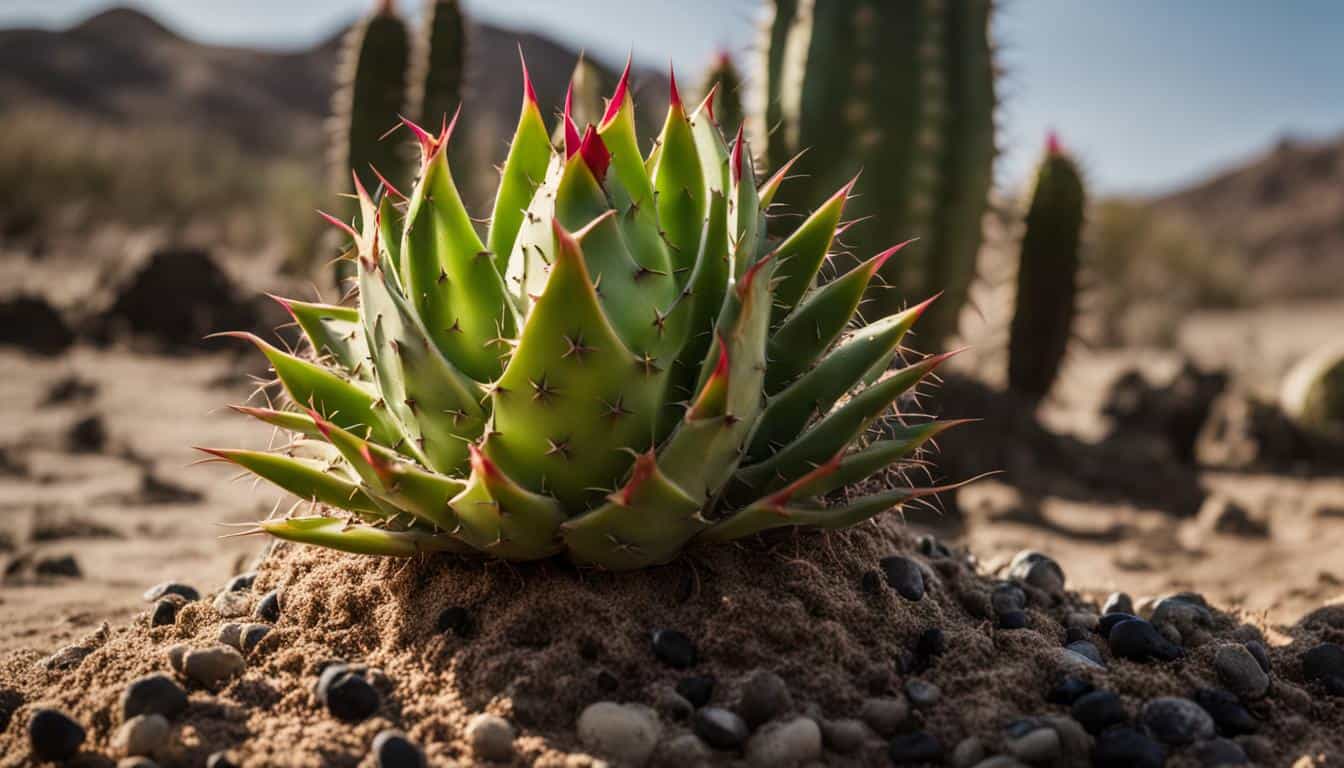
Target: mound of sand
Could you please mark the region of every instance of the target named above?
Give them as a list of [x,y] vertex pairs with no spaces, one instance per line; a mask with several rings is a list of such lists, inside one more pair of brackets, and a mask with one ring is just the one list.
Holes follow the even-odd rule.
[[[689,674],[716,678],[710,705],[741,710],[744,681],[763,669],[782,678],[788,690],[773,717],[800,713],[825,722],[860,717],[867,699],[903,697],[912,679],[931,683],[942,692],[935,702],[911,707],[898,732],[927,731],[952,750],[967,737],[979,737],[988,755],[1007,750],[1009,726],[1027,717],[1067,716],[1069,709],[1046,698],[1061,676],[1069,673],[1121,695],[1131,720],[1155,696],[1191,696],[1197,688],[1220,685],[1212,660],[1219,647],[1258,638],[1269,644],[1274,671],[1268,695],[1247,705],[1259,722],[1259,734],[1239,739],[1258,764],[1325,766],[1344,753],[1344,701],[1321,695],[1302,678],[1300,655],[1319,642],[1344,638],[1343,617],[1327,610],[1281,632],[1216,610],[1200,644],[1174,663],[1139,663],[1111,657],[1105,641],[1093,635],[1107,668],[1081,666],[1062,650],[1071,613],[1098,611],[1095,605],[1072,593],[1052,595],[1028,586],[1027,627],[1010,630],[997,626],[990,596],[999,579],[981,572],[973,557],[914,540],[893,515],[860,529],[829,534],[787,533],[739,546],[700,549],[666,567],[620,575],[575,570],[559,562],[514,566],[438,556],[404,561],[356,557],[288,545],[278,545],[261,566],[249,599],[279,588],[282,611],[273,628],[247,655],[245,672],[217,692],[185,682],[191,702],[157,756],[160,765],[202,765],[209,754],[225,749],[238,765],[371,765],[370,743],[385,728],[399,728],[424,747],[431,765],[476,765],[464,731],[471,716],[485,711],[503,716],[517,727],[515,765],[595,765],[574,726],[584,708],[599,700],[660,706],[661,744],[666,745],[691,727],[663,706],[667,690]],[[167,649],[177,644],[211,646],[224,622],[208,597],[182,607],[174,624],[151,628],[148,615],[85,640],[86,655],[70,669],[55,668],[34,651],[11,653],[0,669],[0,766],[28,765],[26,721],[38,705],[58,706],[86,727],[85,756],[115,754],[111,741],[122,720],[119,697],[129,681],[148,672],[171,672]],[[382,698],[377,714],[354,726],[335,720],[317,701],[313,690],[323,667],[336,659],[367,664]],[[907,600],[883,582],[880,560],[897,553],[918,563],[928,590],[921,600]],[[650,647],[652,631],[678,629],[697,645],[697,663],[683,670],[659,661]],[[829,747],[821,760],[828,765],[888,765],[888,739],[862,727],[861,746],[845,755]],[[935,627],[944,633],[946,651],[932,656],[920,637]],[[1168,766],[1198,765],[1190,749],[1173,749]],[[1082,752],[1055,765],[1090,765]],[[716,752],[714,761],[732,764],[741,754]],[[445,630],[439,617],[451,608],[457,620]]]

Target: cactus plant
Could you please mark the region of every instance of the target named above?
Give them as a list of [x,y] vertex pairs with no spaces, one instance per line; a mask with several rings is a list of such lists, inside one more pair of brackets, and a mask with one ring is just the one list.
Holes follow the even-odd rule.
[[947,294],[923,321],[920,341],[936,347],[953,334],[975,272],[994,159],[994,62],[989,37],[992,0],[884,2],[880,0],[776,0],[764,35],[761,71],[763,101],[755,124],[767,142],[766,158],[777,169],[806,148],[795,169],[803,180],[788,200],[814,206],[840,181],[841,170],[856,162],[866,170],[857,187],[856,215],[876,215],[876,220],[847,235],[861,253],[877,243],[922,233],[927,237],[909,257],[887,266],[882,281],[898,290],[877,290],[871,297],[878,312],[891,311],[903,295],[941,290]]
[[408,183],[409,161],[401,143],[382,140],[388,130],[397,126],[407,104],[407,71],[410,41],[406,24],[396,12],[393,0],[379,0],[372,14],[353,27],[346,36],[342,53],[342,62],[333,99],[331,124],[333,137],[332,152],[333,183],[341,193],[349,190],[349,181],[352,170],[365,186],[375,186],[379,181],[371,169],[376,168],[397,186]]
[[1034,400],[1042,399],[1049,391],[1060,369],[1072,331],[1080,260],[1080,247],[1085,205],[1084,185],[1076,163],[1061,147],[1053,132],[1047,140],[1045,155],[1038,170],[1022,236],[1014,312],[1010,326],[1008,376],[1010,387]]
[[438,127],[452,116],[462,100],[466,54],[466,38],[465,23],[457,0],[426,0],[422,24],[411,72],[417,90],[411,95],[415,107],[412,114],[418,114],[420,125]]
[[715,97],[709,102],[717,122],[731,130],[744,123],[744,115],[742,97],[744,91],[741,75],[730,54],[722,50],[715,57],[712,65],[705,74],[702,92],[707,99],[712,92]]
[[1324,347],[1305,357],[1294,366],[1284,378],[1280,401],[1284,412],[1303,428],[1319,433],[1344,435],[1344,344]]
[[905,461],[954,422],[885,417],[891,405],[949,357],[945,353],[901,364],[902,339],[932,299],[859,327],[850,327],[867,284],[900,244],[819,288],[815,282],[848,200],[844,186],[781,241],[767,237],[763,212],[779,191],[782,173],[759,185],[741,130],[729,147],[704,104],[688,115],[672,81],[670,107],[651,156],[640,156],[627,68],[597,125],[577,126],[569,112],[562,116],[562,147],[553,147],[524,67],[524,100],[484,241],[463,208],[446,155],[457,119],[436,135],[407,121],[421,148],[420,174],[407,199],[388,186],[376,200],[356,181],[361,207],[358,229],[332,217],[353,241],[359,289],[355,308],[281,299],[307,337],[309,354],[291,354],[244,333],[267,357],[285,393],[279,408],[237,407],[292,437],[277,451],[204,449],[289,491],[301,500],[288,516],[260,521],[254,530],[299,542],[382,556],[446,550],[523,561],[564,553],[578,563],[621,571],[669,561],[691,542],[725,542],[783,526],[845,527],[942,489],[898,484],[867,496],[851,495],[846,486]]

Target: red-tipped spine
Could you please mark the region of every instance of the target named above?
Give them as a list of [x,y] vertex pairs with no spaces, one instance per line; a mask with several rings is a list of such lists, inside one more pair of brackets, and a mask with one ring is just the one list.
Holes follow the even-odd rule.
[[743,174],[744,150],[744,126],[739,126],[735,137],[730,162],[733,183],[740,183]]
[[675,77],[675,71],[673,66],[669,63],[669,104],[671,108],[682,110],[683,106],[682,100],[679,93]]
[[624,70],[608,105],[601,122],[600,128],[604,128],[612,122],[620,112],[628,93],[629,82],[632,60],[628,57]]
[[585,163],[599,182],[603,182],[610,164],[610,153],[594,127],[590,123],[587,127],[580,144],[579,151]]
[[657,470],[656,454],[651,450],[637,455],[630,478],[620,490],[608,497],[614,503],[623,507],[628,507],[632,503],[634,495],[651,479]]
[[581,139],[572,116],[573,100],[573,82],[571,81],[567,88],[562,119],[564,126],[564,144],[567,160],[579,151]]
[[520,42],[518,45],[518,52],[520,60],[524,95],[524,109],[529,105],[534,106],[538,106],[538,101],[522,49]]
[[1046,150],[1049,155],[1060,155],[1063,151],[1058,135],[1054,130],[1050,130],[1047,134],[1046,141]]

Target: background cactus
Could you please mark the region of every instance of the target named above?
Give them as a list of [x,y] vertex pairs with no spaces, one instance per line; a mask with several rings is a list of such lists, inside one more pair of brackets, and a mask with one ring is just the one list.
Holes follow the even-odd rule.
[[855,215],[880,214],[875,221],[849,231],[847,238],[861,253],[874,243],[914,236],[926,238],[906,256],[889,264],[883,272],[884,281],[898,290],[875,290],[872,304],[882,313],[899,304],[901,295],[942,290],[947,294],[927,319],[920,342],[935,347],[952,334],[975,272],[994,159],[994,63],[989,38],[992,0],[884,2],[880,0],[778,0],[766,28],[761,68],[764,102],[758,111],[757,131],[767,139],[767,161],[777,169],[804,148],[795,170],[804,180],[789,195],[789,201],[813,206],[840,182],[842,169],[861,165],[865,173],[856,186]]
[[456,124],[435,135],[408,121],[422,149],[418,179],[404,202],[389,188],[376,201],[355,178],[361,208],[359,230],[332,218],[355,241],[358,307],[281,300],[306,336],[311,354],[290,354],[244,333],[266,355],[285,393],[280,407],[237,409],[291,433],[292,439],[276,452],[208,449],[300,497],[288,517],[261,521],[256,530],[301,542],[384,556],[443,550],[527,561],[564,552],[578,563],[625,570],[668,561],[692,541],[727,541],[781,526],[845,527],[940,489],[885,485],[870,496],[849,495],[851,484],[914,458],[928,440],[958,422],[886,417],[891,406],[948,357],[945,353],[901,365],[902,340],[932,299],[856,327],[857,308],[873,277],[902,246],[890,247],[822,286],[816,282],[849,198],[846,184],[781,240],[767,235],[764,213],[784,183],[780,173],[759,185],[741,130],[729,149],[705,104],[688,116],[672,81],[667,119],[649,157],[641,156],[627,68],[598,123],[579,127],[568,109],[562,118],[562,148],[553,147],[524,67],[524,104],[502,172],[488,232],[478,233],[456,189],[446,152]]
[[1281,404],[1286,414],[1301,426],[1314,432],[1344,435],[1344,346],[1335,345],[1323,348],[1306,357],[1293,367],[1284,380],[1281,397]]
[[408,104],[407,69],[410,58],[410,41],[406,23],[396,12],[392,0],[379,0],[373,12],[347,32],[332,107],[332,178],[338,192],[348,192],[352,170],[365,186],[376,187],[379,182],[372,170],[375,166],[392,184],[402,187],[407,183],[410,171],[409,158],[401,142],[381,140],[386,133],[397,125]]
[[1049,391],[1058,374],[1072,333],[1080,260],[1080,248],[1085,206],[1084,186],[1076,164],[1061,148],[1053,133],[1048,140],[1044,157],[1039,168],[1026,217],[1020,252],[1014,313],[1010,325],[1008,379],[1011,388],[1035,400],[1043,398]]
[[715,95],[711,105],[717,122],[729,130],[735,130],[737,126],[743,125],[745,119],[742,98],[744,92],[742,77],[730,54],[721,51],[715,57],[711,66],[705,74],[701,92],[707,96],[713,90]]
[[437,128],[451,118],[462,101],[467,43],[465,23],[457,0],[426,0],[424,8],[420,32],[411,71],[416,90],[413,94],[414,111],[421,125]]

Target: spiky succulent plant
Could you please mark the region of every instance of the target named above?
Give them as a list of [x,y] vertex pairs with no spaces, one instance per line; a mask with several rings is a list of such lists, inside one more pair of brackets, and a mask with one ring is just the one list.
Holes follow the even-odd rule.
[[360,186],[361,224],[348,229],[358,270],[357,307],[284,300],[312,349],[293,355],[244,333],[267,357],[286,395],[280,408],[236,407],[290,434],[278,451],[207,449],[309,502],[256,527],[280,538],[360,553],[395,555],[447,550],[523,561],[565,553],[577,563],[620,570],[667,562],[693,541],[729,541],[781,526],[846,527],[940,489],[899,486],[858,498],[845,487],[913,458],[929,439],[955,423],[887,417],[891,406],[945,360],[946,354],[897,365],[902,339],[932,299],[868,324],[856,324],[861,298],[875,272],[901,245],[877,254],[842,276],[818,286],[817,276],[839,229],[849,186],[840,189],[784,239],[769,239],[763,215],[784,178],[784,170],[758,186],[740,130],[729,150],[707,104],[687,116],[673,82],[665,125],[647,158],[638,149],[627,68],[599,123],[580,130],[566,111],[560,147],[553,147],[524,66],[524,101],[484,241],[460,200],[445,154],[453,124],[434,135],[408,122],[422,149],[418,180],[407,199],[385,184],[377,202]]

